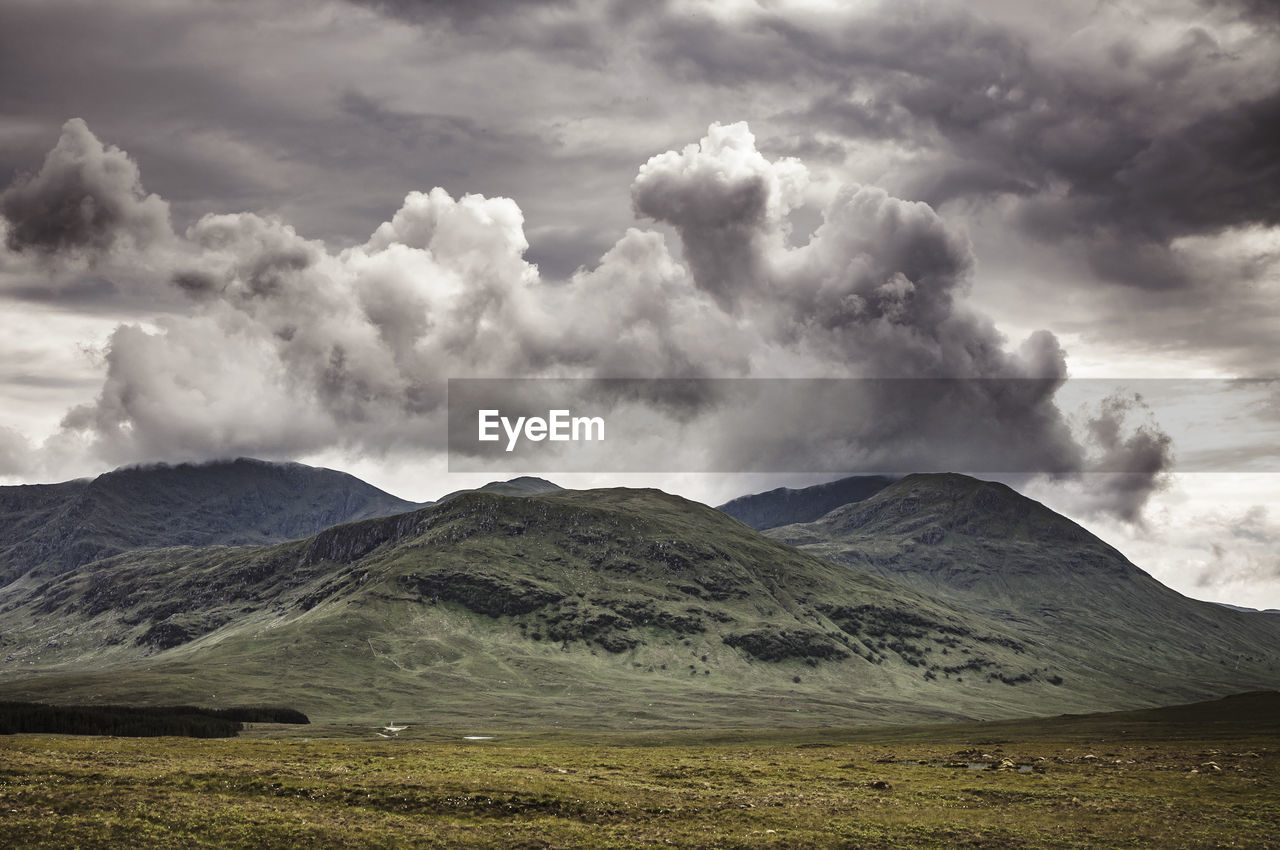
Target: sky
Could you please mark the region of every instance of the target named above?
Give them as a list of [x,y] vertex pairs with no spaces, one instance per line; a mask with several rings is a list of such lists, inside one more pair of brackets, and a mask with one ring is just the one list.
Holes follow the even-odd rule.
[[[1000,478],[1087,526],[1158,578],[1191,597],[1280,608],[1280,383],[1280,148],[1280,6],[1257,0],[1062,2],[637,2],[371,0],[366,2],[0,0],[0,484],[57,481],[131,464],[250,456],[339,467],[406,498],[427,499],[515,471],[500,458],[479,471],[449,472],[448,379],[589,379],[577,401],[629,416],[639,437],[611,442],[592,468],[546,461],[542,473],[565,486],[654,486],[714,504],[745,493],[865,472],[955,468]],[[717,380],[746,378],[849,380],[859,404],[806,400],[799,418],[783,403],[744,405]],[[694,396],[666,388],[623,399],[604,378],[693,379]],[[922,378],[954,381],[941,403],[880,390]]]

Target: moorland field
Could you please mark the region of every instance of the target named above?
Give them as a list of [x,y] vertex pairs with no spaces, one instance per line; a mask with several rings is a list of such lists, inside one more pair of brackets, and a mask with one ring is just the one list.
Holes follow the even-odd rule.
[[1280,693],[1258,693],[1176,708],[1015,721],[854,729],[689,732],[510,732],[410,726],[393,738],[371,741],[369,728],[252,726],[243,738],[222,739],[8,736],[0,741],[0,846],[32,848],[97,847],[635,847],[1280,847]]

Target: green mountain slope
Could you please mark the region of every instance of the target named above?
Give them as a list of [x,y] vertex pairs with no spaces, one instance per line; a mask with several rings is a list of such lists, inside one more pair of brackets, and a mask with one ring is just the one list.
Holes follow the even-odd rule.
[[258,548],[168,549],[127,553],[31,587],[10,587],[0,594],[0,692],[9,699],[290,705],[321,721],[407,718],[486,725],[681,726],[863,723],[873,721],[1003,716],[1168,702],[1169,692],[1090,677],[1086,665],[990,620],[899,586],[778,544],[711,508],[655,491],[619,489],[507,496],[475,491],[415,512],[335,526],[305,540]]
[[871,497],[893,483],[895,479],[885,476],[855,476],[800,489],[782,488],[736,498],[720,506],[719,510],[758,530],[764,530],[779,526],[816,520],[835,508]]
[[309,536],[329,526],[356,519],[402,512],[418,506],[390,495],[348,474],[296,464],[277,464],[243,459],[197,465],[157,466],[121,469],[90,479],[47,485],[0,487],[0,586],[37,567],[46,573],[58,573],[135,548],[143,547],[263,544]]
[[885,577],[1002,622],[1030,640],[1042,642],[1089,662],[1100,677],[1116,677],[1138,690],[1160,683],[1192,693],[1280,687],[1280,620],[1267,614],[1236,611],[1181,596],[1133,565],[1123,555],[1076,524],[1003,485],[957,475],[911,475],[868,499],[833,510],[817,521],[770,529],[769,536],[865,573]]

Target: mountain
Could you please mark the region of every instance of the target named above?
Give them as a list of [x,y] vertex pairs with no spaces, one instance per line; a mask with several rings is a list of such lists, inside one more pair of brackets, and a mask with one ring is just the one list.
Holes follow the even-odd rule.
[[1225,692],[1245,680],[1262,689],[1280,687],[1280,618],[1258,612],[1234,611],[1216,604],[1191,600],[1162,585],[1113,548],[1070,520],[1002,485],[953,474],[910,475],[869,498],[837,508],[817,520],[770,529],[769,536],[865,574],[883,577],[998,621],[1028,640],[1043,643],[1088,662],[1099,676],[1129,681],[1136,691],[1161,683],[1172,689]]
[[[811,522],[775,528],[766,537],[720,511],[654,490],[565,491],[532,479],[462,493],[425,508],[334,525],[307,537],[261,546],[203,545],[132,549],[61,572],[36,571],[0,590],[0,698],[49,702],[291,706],[322,723],[385,724],[389,718],[457,727],[682,727],[851,724],[1017,716],[1163,705],[1280,685],[1280,619],[1187,600],[1159,584],[1079,526],[1005,487],[961,476],[910,476]],[[69,498],[68,485],[56,485],[28,503],[47,507]],[[140,485],[134,500],[153,508],[162,502]]]
[[1218,605],[1234,611],[1269,614],[1273,615],[1280,614],[1280,609],[1271,608],[1269,609],[1258,609],[1221,602],[1214,602]]
[[498,482],[490,482],[478,488],[459,490],[449,493],[439,499],[435,504],[441,503],[464,493],[481,492],[517,496],[558,491],[562,488],[551,482],[541,478],[529,476],[521,476],[506,481]]
[[539,492],[519,497],[476,491],[406,514],[339,525],[303,540],[255,548],[204,547],[133,551],[44,581],[0,590],[0,693],[9,700],[289,705],[322,722],[386,722],[387,718],[478,726],[734,726],[773,723],[830,725],[901,719],[990,717],[1170,702],[1184,691],[1159,684],[1137,688],[1111,677],[1093,675],[1087,663],[1025,638],[999,622],[772,541],[714,509],[650,489]]
[[868,498],[892,484],[895,479],[884,476],[854,476],[801,489],[779,488],[762,493],[743,496],[719,506],[719,510],[758,530],[764,530],[779,526],[816,520],[835,508]]
[[170,546],[253,545],[306,537],[332,525],[351,520],[403,512],[418,505],[395,497],[345,473],[293,463],[283,464],[243,459],[225,462],[122,468],[94,478],[57,484],[0,487],[0,587],[35,568],[52,575],[132,549]]
[[[834,563],[769,539],[711,508],[653,490],[543,491],[514,497],[480,489],[404,514],[336,525],[306,539],[259,547],[183,547],[130,551],[42,581],[16,583],[0,592],[0,693],[9,699],[220,704],[285,704],[327,722],[385,722],[388,717],[471,725],[720,726],[989,717],[1163,704],[1275,685],[1274,635],[1229,628],[1208,642],[1197,634],[1153,631],[1153,644],[1117,658],[1098,645],[1116,632],[1064,639],[1060,631],[995,605],[986,613],[961,593],[943,600],[870,573],[897,551],[928,545],[960,565],[988,547],[1037,561],[1005,564],[1010,575],[1051,571],[1054,564],[1090,564],[1093,579],[1115,578],[1118,554],[1044,507],[969,479],[916,476],[823,518],[845,532],[864,527],[871,538],[837,552],[859,568]],[[1193,665],[1186,659],[1192,642],[1203,654]],[[817,523],[786,528],[816,535]],[[1228,619],[1249,617],[1209,606]]]

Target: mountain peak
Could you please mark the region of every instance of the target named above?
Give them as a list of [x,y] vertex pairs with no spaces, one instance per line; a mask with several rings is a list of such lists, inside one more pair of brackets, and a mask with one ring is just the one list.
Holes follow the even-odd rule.
[[158,478],[223,474],[262,475],[299,475],[322,474],[359,480],[347,473],[320,467],[315,467],[295,461],[273,461],[241,456],[235,458],[215,459],[202,461],[160,462],[125,465],[88,480],[97,481],[109,481],[122,478]]
[[264,544],[305,537],[336,523],[411,510],[418,504],[399,499],[346,473],[294,463],[276,463],[246,458],[205,463],[161,464],[122,467],[94,478],[37,489],[14,487],[0,488],[0,586],[37,567],[56,574],[131,549],[185,545],[192,546]]
[[1087,660],[1097,675],[1117,675],[1131,687],[1154,687],[1168,703],[1207,683],[1227,693],[1226,681],[1246,666],[1261,682],[1274,682],[1277,669],[1267,648],[1277,646],[1280,635],[1272,618],[1262,613],[1236,612],[1181,596],[1136,567],[1119,552],[1072,521],[1003,484],[956,474],[910,474],[867,500],[843,506],[814,522],[770,530],[768,535],[854,569],[886,578],[998,620],[1037,641]]
[[520,476],[501,482],[491,482],[478,489],[485,490],[494,490],[528,492],[550,492],[562,490],[563,488],[545,479],[532,476]]
[[530,476],[520,476],[506,481],[493,481],[476,488],[470,488],[453,491],[439,498],[434,504],[439,504],[466,493],[478,492],[501,495],[519,496],[560,491],[564,489],[554,483],[541,478]]
[[832,512],[829,520],[843,531],[859,529],[871,533],[933,528],[933,535],[943,532],[1008,540],[1078,542],[1094,539],[1089,533],[1072,521],[1002,483],[983,480],[957,473],[919,473],[906,476],[864,501],[844,506]]
[[762,530],[795,523],[812,521],[841,506],[869,498],[892,484],[895,479],[885,476],[853,476],[800,489],[778,488],[765,492],[738,497],[720,506],[719,510],[758,530]]

